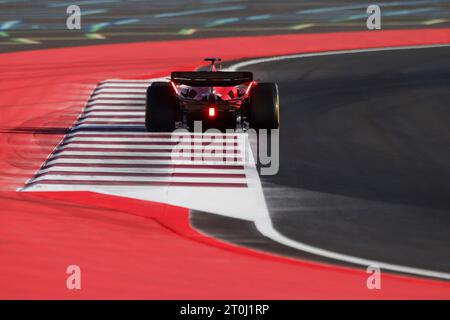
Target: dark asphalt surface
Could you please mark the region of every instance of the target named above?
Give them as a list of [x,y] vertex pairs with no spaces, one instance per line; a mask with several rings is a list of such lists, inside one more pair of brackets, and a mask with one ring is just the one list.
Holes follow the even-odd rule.
[[[300,242],[337,252],[374,260],[450,273],[450,48],[434,48],[315,57],[258,64],[248,67],[262,80],[276,81],[279,85],[281,102],[280,171],[276,176],[261,177],[265,195],[274,225],[281,233]],[[239,243],[258,248],[252,242],[262,241],[240,238]],[[193,219],[194,225],[206,226],[198,214]],[[294,252],[271,251],[297,256]]]
[[[366,31],[367,6],[377,3],[382,9],[382,30],[403,29],[437,28],[450,26],[450,0],[395,0],[373,1],[345,0],[318,0],[314,1],[284,0],[277,1],[261,0],[191,0],[187,1],[103,0],[76,1],[68,0],[0,0],[0,52],[99,44],[144,41],[189,39],[194,38],[266,35],[271,34],[332,32],[341,31]],[[67,6],[77,3],[81,9],[81,30],[68,30],[66,26]]]

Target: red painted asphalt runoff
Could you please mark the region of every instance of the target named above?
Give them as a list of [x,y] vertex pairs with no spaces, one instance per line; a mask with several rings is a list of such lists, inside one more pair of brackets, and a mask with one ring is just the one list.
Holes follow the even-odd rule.
[[[385,274],[382,279],[382,290],[368,290],[364,271],[282,258],[223,243],[200,234],[189,226],[188,209],[159,204],[90,193],[65,192],[43,193],[19,193],[14,191],[31,177],[63,137],[65,130],[73,124],[98,81],[109,78],[142,79],[165,75],[175,69],[194,69],[205,56],[220,56],[226,60],[306,52],[396,46],[450,43],[450,29],[429,29],[425,30],[338,33],[207,39],[119,44],[0,54],[0,105],[1,109],[0,140],[0,298],[68,298],[251,299],[382,298],[386,299],[399,298],[450,298],[450,283]],[[80,265],[82,272],[82,291],[70,291],[65,288],[66,267],[71,264]]]

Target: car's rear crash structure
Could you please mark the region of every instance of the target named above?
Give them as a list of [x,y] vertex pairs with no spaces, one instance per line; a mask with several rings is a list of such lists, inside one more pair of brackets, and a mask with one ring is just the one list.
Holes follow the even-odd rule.
[[252,72],[237,72],[217,71],[216,64],[221,59],[207,58],[211,63],[209,71],[179,72],[172,72],[170,82],[153,82],[147,91],[146,110],[146,127],[149,132],[170,132],[179,127],[194,129],[194,121],[202,121],[202,129],[214,128],[221,129],[237,129],[235,127],[261,129],[275,129],[279,127],[279,98],[277,85],[273,83],[254,81]]

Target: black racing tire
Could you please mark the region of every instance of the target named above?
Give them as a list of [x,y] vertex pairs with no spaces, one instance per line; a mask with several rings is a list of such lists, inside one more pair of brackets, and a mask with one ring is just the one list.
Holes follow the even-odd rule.
[[249,116],[249,127],[255,129],[279,129],[279,99],[278,88],[275,83],[257,83],[250,93]]
[[178,99],[175,94],[174,90],[170,84],[166,82],[154,82],[147,90],[146,101],[145,124],[147,131],[154,132],[171,132],[175,130],[175,126],[178,104]]

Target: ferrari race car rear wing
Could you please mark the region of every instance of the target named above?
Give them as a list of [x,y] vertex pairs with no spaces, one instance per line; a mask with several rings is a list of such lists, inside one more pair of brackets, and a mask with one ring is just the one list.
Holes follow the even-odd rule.
[[176,84],[180,84],[184,85],[205,87],[212,86],[234,86],[239,85],[253,81],[253,76],[252,72],[233,72],[219,71],[215,72],[207,71],[193,71],[187,72],[181,71],[183,72],[171,72],[171,81]]

